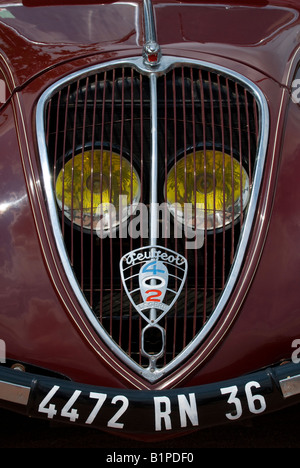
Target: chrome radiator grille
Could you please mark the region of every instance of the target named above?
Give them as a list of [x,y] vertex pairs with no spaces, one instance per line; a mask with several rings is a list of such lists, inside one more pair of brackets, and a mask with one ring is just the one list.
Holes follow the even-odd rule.
[[[149,230],[141,222],[138,236],[133,237],[130,232],[139,211],[129,214],[122,236],[117,228],[105,237],[98,236],[93,229],[88,229],[83,211],[71,209],[66,217],[67,201],[63,182],[62,199],[58,205],[55,197],[57,176],[66,177],[66,164],[72,165],[71,173],[74,177],[74,157],[81,161],[81,192],[87,183],[84,179],[85,152],[97,153],[101,170],[96,174],[92,167],[89,177],[92,181],[89,186],[92,200],[102,190],[105,182],[110,195],[113,181],[112,158],[116,152],[129,162],[131,169],[128,185],[133,184],[134,174],[138,174],[140,185],[139,201],[148,209],[150,204],[151,150],[151,135],[153,130],[151,120],[151,86],[148,73],[135,66],[124,65],[90,71],[54,86],[41,104],[45,119],[45,144],[49,174],[52,181],[52,200],[56,202],[57,216],[63,236],[65,253],[85,301],[99,324],[102,336],[114,343],[117,354],[126,356],[125,362],[137,370],[149,367],[149,355],[158,355],[155,372],[159,376],[161,370],[171,369],[178,356],[185,356],[185,352],[211,321],[213,323],[220,314],[222,297],[236,259],[249,204],[243,205],[245,187],[241,170],[239,176],[241,214],[237,217],[234,210],[223,215],[217,225],[217,211],[214,193],[224,167],[225,155],[236,161],[237,167],[232,165],[230,183],[234,184],[236,167],[243,168],[248,176],[249,196],[253,188],[261,140],[261,105],[252,89],[234,76],[198,65],[182,63],[156,75],[158,172],[157,187],[158,202],[163,204],[168,198],[168,177],[174,167],[176,185],[181,160],[183,175],[189,171],[187,160],[195,163],[201,151],[204,161],[201,179],[195,165],[191,180],[194,187],[202,187],[201,244],[199,248],[187,248],[187,236],[183,224],[178,223],[173,213],[168,224],[163,222],[163,209],[168,210],[166,206],[160,211],[159,236],[157,244],[180,254],[186,258],[188,265],[188,274],[180,296],[174,305],[162,319],[160,325],[164,330],[163,354],[161,333],[154,327],[144,336],[145,320],[135,309],[124,289],[119,268],[120,259],[127,253],[149,245]],[[118,171],[119,195],[123,194],[122,177],[123,167],[120,160]],[[108,156],[107,181],[103,177],[104,151]],[[219,187],[221,194],[225,192],[225,180],[223,174],[223,187]],[[187,184],[186,174],[181,183]],[[175,203],[180,193],[175,192]],[[196,216],[192,221],[195,230]],[[212,320],[218,307],[218,315]],[[213,169],[208,171],[209,163]]]

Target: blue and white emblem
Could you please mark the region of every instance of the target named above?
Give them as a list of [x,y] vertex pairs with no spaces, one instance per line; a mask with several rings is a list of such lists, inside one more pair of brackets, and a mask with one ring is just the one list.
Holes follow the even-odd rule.
[[[173,251],[160,246],[144,247],[130,252],[124,255],[120,262],[120,270],[124,288],[131,302],[139,313],[148,323],[157,323],[172,307],[181,293],[187,274],[187,261],[183,256]],[[154,319],[150,312],[154,308],[156,312],[156,316]]]
[[156,305],[159,309],[164,307],[164,299],[166,294],[168,283],[168,270],[164,263],[155,259],[149,261],[140,269],[139,278],[139,284],[141,293],[143,300],[143,306],[148,309],[150,304]]

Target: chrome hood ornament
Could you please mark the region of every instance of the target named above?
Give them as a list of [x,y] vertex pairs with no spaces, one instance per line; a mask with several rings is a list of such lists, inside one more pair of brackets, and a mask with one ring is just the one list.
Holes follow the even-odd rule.
[[161,50],[157,40],[153,7],[151,0],[144,0],[144,16],[145,38],[145,42],[143,50],[143,55],[145,66],[156,67],[160,64],[161,54]]

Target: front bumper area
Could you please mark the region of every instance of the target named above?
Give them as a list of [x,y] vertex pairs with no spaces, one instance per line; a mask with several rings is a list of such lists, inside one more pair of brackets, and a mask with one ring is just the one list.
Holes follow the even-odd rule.
[[168,436],[242,420],[261,414],[272,412],[300,402],[300,364],[287,363],[264,369],[231,380],[199,386],[168,390],[146,391],[116,389],[92,386],[58,378],[46,377],[39,375],[15,370],[5,367],[0,367],[0,407],[21,413],[31,417],[95,428],[134,437],[144,435],[146,439],[151,436],[164,434]]

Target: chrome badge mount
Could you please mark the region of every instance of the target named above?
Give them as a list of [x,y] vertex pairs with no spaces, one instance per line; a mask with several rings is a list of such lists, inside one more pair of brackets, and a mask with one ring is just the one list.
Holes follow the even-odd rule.
[[[121,276],[125,291],[136,310],[144,320],[146,324],[141,331],[141,351],[143,356],[149,359],[149,372],[155,372],[157,367],[157,360],[163,356],[165,351],[165,330],[159,323],[172,308],[179,296],[185,283],[188,267],[185,257],[169,249],[159,246],[150,246],[137,249],[126,254],[121,258],[120,265]],[[149,350],[147,343],[151,342],[151,336],[155,338],[155,344]]]

